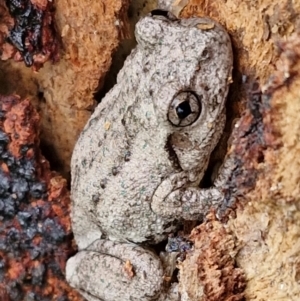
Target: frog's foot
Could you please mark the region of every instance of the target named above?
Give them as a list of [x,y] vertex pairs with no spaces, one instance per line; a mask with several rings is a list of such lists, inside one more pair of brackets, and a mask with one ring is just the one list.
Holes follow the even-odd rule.
[[161,262],[157,256],[152,252],[134,244],[124,243],[102,240],[97,240],[86,249],[79,252],[73,257],[68,260],[66,268],[66,275],[67,281],[83,295],[89,301],[147,301],[160,299],[164,294],[163,277],[163,268]]

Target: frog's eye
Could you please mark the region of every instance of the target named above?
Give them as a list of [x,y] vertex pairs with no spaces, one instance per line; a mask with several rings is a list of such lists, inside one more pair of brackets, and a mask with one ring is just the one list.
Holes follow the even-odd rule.
[[182,91],[176,95],[173,99],[168,112],[168,118],[171,123],[175,126],[183,127],[190,125],[195,122],[198,118],[201,112],[201,98],[195,93],[191,91]]

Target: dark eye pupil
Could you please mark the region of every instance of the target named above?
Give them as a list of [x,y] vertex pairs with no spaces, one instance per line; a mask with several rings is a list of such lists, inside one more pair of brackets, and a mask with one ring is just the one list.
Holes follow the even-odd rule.
[[185,118],[192,113],[192,111],[190,105],[188,101],[183,101],[185,102],[179,103],[181,104],[177,106],[176,111],[178,118],[183,119]]

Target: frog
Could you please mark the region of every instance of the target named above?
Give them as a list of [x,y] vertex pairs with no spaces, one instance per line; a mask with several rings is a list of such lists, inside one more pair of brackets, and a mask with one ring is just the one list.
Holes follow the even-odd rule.
[[79,251],[67,261],[66,278],[70,285],[76,289],[89,301],[120,301],[181,300],[176,284],[166,286],[162,262],[150,246],[166,240],[169,234],[175,232],[184,220],[201,220],[211,208],[217,208],[224,198],[222,191],[222,181],[228,172],[223,168],[212,187],[202,188],[200,184],[208,165],[210,157],[223,132],[226,118],[226,100],[231,80],[233,58],[230,37],[221,25],[208,17],[181,19],[164,10],[156,9],[136,23],[135,34],[137,44],[125,61],[117,77],[117,82],[98,104],[79,137],[74,149],[71,161],[71,219],[74,236]]

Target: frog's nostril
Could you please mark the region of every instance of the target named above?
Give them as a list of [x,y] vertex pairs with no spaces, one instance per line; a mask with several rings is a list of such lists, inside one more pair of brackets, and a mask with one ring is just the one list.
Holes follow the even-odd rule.
[[161,17],[161,16],[171,21],[177,20],[176,16],[171,13],[168,11],[167,10],[155,9],[150,12],[150,15],[153,17],[157,16]]
[[168,17],[168,12],[167,10],[155,9],[150,12],[150,13],[152,16],[157,15]]

